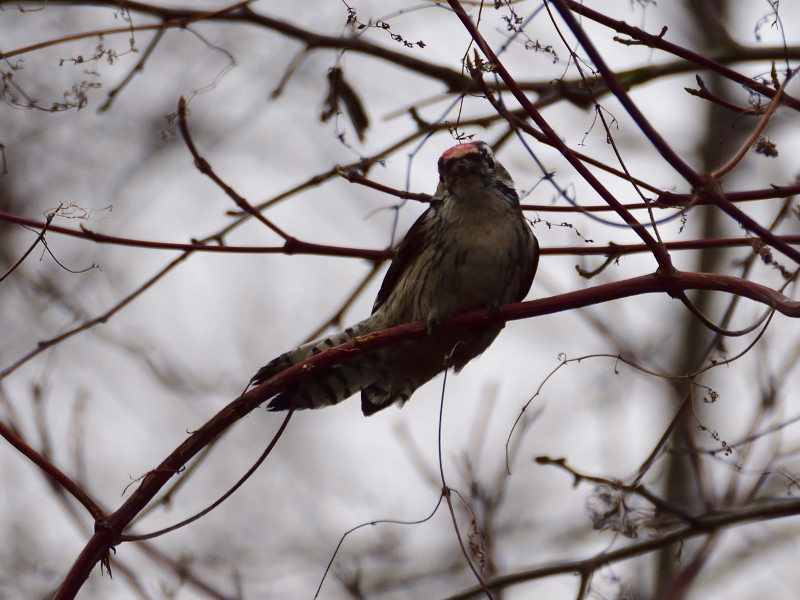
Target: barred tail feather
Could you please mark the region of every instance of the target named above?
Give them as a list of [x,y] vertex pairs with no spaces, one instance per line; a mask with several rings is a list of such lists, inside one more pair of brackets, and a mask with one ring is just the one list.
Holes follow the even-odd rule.
[[[359,383],[364,374],[359,369],[342,364],[311,374],[298,384],[294,385],[275,396],[267,406],[270,411],[289,410],[293,405],[295,409],[313,409],[336,404],[363,389],[364,384]],[[251,385],[259,385],[292,366],[312,356],[345,343],[370,331],[367,323],[363,321],[329,337],[307,343],[278,357],[259,370],[251,381]]]
[[[312,370],[299,382],[274,396],[266,407],[271,411],[314,409],[337,404],[354,394],[361,393],[361,406],[364,416],[370,416],[393,404],[404,404],[417,389],[449,367],[458,371],[487,348],[499,333],[503,325],[499,323],[463,331],[437,333],[419,340],[413,340],[358,356],[327,368]],[[379,316],[373,316],[335,335],[308,343],[280,356],[261,369],[251,381],[252,385],[258,385],[290,367],[312,356],[380,328]]]

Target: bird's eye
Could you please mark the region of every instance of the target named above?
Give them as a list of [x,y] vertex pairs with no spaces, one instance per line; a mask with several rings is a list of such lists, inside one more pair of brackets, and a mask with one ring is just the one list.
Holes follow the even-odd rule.
[[495,167],[495,161],[490,157],[486,157],[486,162],[488,167],[493,170]]

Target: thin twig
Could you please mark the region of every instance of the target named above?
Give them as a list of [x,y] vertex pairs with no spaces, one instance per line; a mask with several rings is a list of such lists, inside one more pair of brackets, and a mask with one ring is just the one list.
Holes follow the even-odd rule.
[[284,239],[287,243],[295,239],[276,226],[231,187],[224,182],[213,170],[208,161],[200,155],[190,135],[186,119],[187,113],[186,107],[187,103],[182,95],[179,100],[178,109],[179,127],[186,145],[193,157],[198,170],[212,180],[233,200],[240,209],[254,217]]
[[22,454],[37,466],[48,476],[83,505],[92,517],[97,520],[105,518],[106,514],[84,490],[61,471],[49,460],[31,447],[16,433],[0,421],[0,435]]
[[36,247],[39,243],[43,241],[48,228],[49,228],[54,217],[58,213],[58,208],[47,216],[45,223],[41,225],[41,230],[36,239],[28,249],[0,278],[0,283],[4,280],[21,265],[24,261]]
[[294,412],[294,406],[287,413],[285,418],[278,430],[264,451],[249,470],[228,490],[217,500],[206,508],[192,516],[174,525],[147,534],[133,535],[129,535],[123,534],[119,536],[120,541],[142,541],[156,538],[181,528],[198,520],[209,513],[220,505],[245,483],[260,466],[271,452],[284,432]]
[[141,56],[137,63],[120,83],[108,92],[106,101],[98,107],[97,112],[100,114],[104,113],[110,109],[119,92],[121,92],[136,75],[144,70],[144,65],[163,36],[166,31],[166,27],[157,30],[155,34]]
[[747,138],[741,145],[739,149],[729,162],[711,173],[710,177],[716,180],[721,178],[735,168],[752,147],[778,109],[785,87],[796,71],[788,74],[778,88],[777,92],[771,102],[766,114],[760,119],[758,124]]
[[460,531],[452,502],[451,494],[452,490],[447,485],[444,473],[442,455],[442,433],[443,411],[447,377],[447,370],[445,370],[440,401],[437,442],[439,470],[442,487],[442,494],[446,500],[452,520],[457,539],[461,550],[470,569],[480,585],[487,598],[493,600],[493,595],[479,572],[474,565],[463,541]]

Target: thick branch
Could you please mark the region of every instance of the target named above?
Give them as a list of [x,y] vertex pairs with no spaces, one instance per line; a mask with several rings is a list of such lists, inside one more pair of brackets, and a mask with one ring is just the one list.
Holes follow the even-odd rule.
[[[174,475],[178,474],[186,463],[223,431],[276,394],[299,382],[312,371],[327,368],[358,355],[387,346],[427,335],[428,325],[424,322],[415,322],[359,338],[318,354],[293,366],[236,399],[194,433],[158,466],[146,476],[131,497],[105,521],[97,523],[95,533],[77,559],[55,596],[56,600],[73,599],[98,561],[107,560],[109,549],[119,543],[119,536],[133,519]],[[648,275],[543,299],[504,306],[500,309],[504,320],[515,320],[556,313],[612,300],[649,293],[667,292],[671,294],[692,289],[714,290],[740,295],[769,306],[790,317],[800,317],[800,304],[771,289],[752,282],[718,274],[674,272],[671,276]],[[469,328],[497,322],[497,312],[492,310],[475,310],[441,323],[441,331]]]

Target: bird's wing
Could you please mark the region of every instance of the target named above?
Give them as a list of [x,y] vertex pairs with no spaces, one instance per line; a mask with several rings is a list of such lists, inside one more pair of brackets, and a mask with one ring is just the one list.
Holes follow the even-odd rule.
[[415,221],[400,244],[393,260],[385,276],[373,306],[372,313],[376,312],[386,301],[410,265],[417,259],[424,249],[429,229],[428,218],[432,211],[436,209],[434,203]]
[[[533,261],[530,269],[528,273],[523,275],[524,279],[515,302],[522,302],[528,293],[531,287],[537,270],[540,254],[538,241],[536,237],[532,234],[533,242]],[[527,222],[523,226],[528,227]]]

